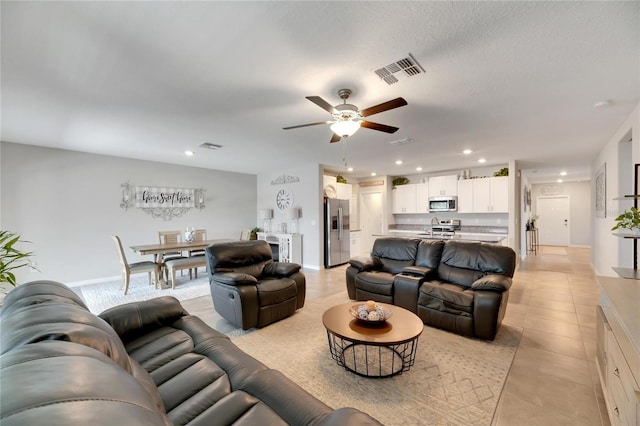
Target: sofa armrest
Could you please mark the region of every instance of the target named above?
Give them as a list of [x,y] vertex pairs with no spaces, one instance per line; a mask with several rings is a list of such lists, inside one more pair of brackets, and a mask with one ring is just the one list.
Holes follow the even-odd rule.
[[113,328],[124,342],[129,337],[137,335],[147,329],[154,329],[173,322],[187,314],[178,300],[171,296],[164,296],[140,302],[134,302],[121,305],[105,310],[99,316]]
[[362,257],[358,258],[353,258],[349,260],[349,264],[360,271],[366,271],[370,270],[377,269],[381,266],[379,259],[370,257],[369,258]]
[[407,275],[422,277],[426,277],[432,274],[434,270],[433,268],[426,267],[413,265],[412,266],[408,266],[403,268],[401,273]]
[[214,281],[222,284],[235,286],[240,285],[253,284],[257,284],[257,280],[254,276],[242,273],[234,272],[230,272],[226,273],[217,273],[212,275],[211,278]]
[[263,270],[263,274],[271,276],[287,277],[301,270],[301,265],[295,263],[283,262],[273,262],[266,265]]
[[503,292],[509,290],[513,280],[509,277],[502,275],[490,274],[480,278],[473,283],[472,282],[471,288],[474,290],[486,290],[499,292]]

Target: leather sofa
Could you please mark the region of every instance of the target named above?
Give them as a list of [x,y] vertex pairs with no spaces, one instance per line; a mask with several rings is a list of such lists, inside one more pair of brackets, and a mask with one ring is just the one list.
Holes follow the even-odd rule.
[[166,296],[147,301],[127,304],[110,309],[98,316],[91,314],[77,294],[62,284],[50,281],[39,281],[18,286],[6,296],[0,315],[0,422],[3,426],[24,425],[250,425],[347,425],[380,424],[369,416],[353,408],[331,409],[277,371],[270,369],[238,348],[224,335],[210,328],[199,319],[186,313],[175,298]]
[[349,297],[353,300],[370,300],[397,305],[416,313],[426,325],[450,331],[461,335],[494,340],[505,313],[516,262],[515,252],[509,247],[475,242],[424,240],[413,238],[385,237],[376,240],[369,258],[355,258],[350,260],[346,273],[346,282]]
[[304,306],[306,291],[306,281],[299,264],[273,261],[271,246],[264,240],[252,240],[250,241],[237,241],[213,244],[205,249],[207,261],[211,295],[215,309],[224,318],[231,323],[246,330],[255,327],[262,327],[290,316]]

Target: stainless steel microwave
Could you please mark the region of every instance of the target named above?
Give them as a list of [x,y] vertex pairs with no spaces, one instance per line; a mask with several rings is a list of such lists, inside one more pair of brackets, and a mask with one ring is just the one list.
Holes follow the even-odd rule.
[[429,212],[457,211],[457,196],[442,196],[440,197],[429,197]]

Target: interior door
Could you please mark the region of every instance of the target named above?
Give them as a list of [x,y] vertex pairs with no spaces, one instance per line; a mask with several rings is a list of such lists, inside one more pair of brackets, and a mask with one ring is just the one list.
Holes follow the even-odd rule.
[[569,221],[570,213],[570,205],[568,196],[561,196],[547,197],[541,196],[537,198],[537,209],[538,219],[536,222],[536,228],[538,228],[538,238],[540,246],[541,245],[568,246],[570,241],[570,225]]
[[373,192],[369,193],[360,193],[360,221],[362,232],[362,254],[370,253],[376,238],[372,234],[382,234],[383,214],[383,198],[381,192]]

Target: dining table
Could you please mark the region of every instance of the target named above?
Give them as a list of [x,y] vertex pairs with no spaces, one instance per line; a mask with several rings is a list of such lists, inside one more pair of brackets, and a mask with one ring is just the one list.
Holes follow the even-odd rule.
[[[189,242],[187,241],[182,241],[170,243],[159,243],[143,245],[134,245],[129,247],[136,253],[142,255],[153,255],[155,263],[159,263],[163,254],[177,252],[203,250],[210,245],[218,243],[236,241],[231,239],[212,239],[208,240],[202,240]],[[161,288],[166,288],[168,284],[161,273],[160,284]]]

